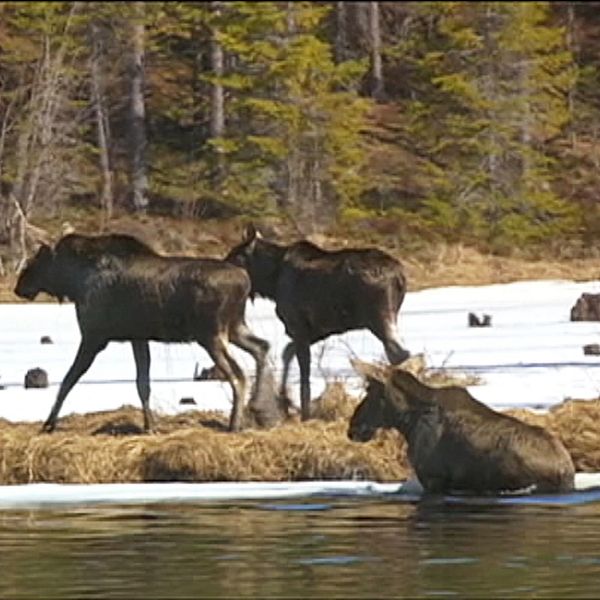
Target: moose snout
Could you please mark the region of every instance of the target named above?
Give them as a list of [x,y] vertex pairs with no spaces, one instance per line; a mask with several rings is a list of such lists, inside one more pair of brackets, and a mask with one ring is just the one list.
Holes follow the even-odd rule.
[[32,300],[36,297],[37,290],[28,287],[17,283],[14,289],[14,293],[19,297],[28,300]]

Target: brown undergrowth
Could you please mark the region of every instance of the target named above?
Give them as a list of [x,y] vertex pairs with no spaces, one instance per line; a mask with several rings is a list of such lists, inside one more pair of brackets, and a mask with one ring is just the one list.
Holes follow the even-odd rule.
[[[600,271],[600,251],[593,247],[582,248],[577,244],[557,244],[543,252],[528,253],[515,247],[511,256],[497,256],[460,243],[448,243],[441,241],[423,241],[419,235],[408,240],[399,235],[377,235],[366,226],[346,230],[337,228],[328,235],[314,234],[309,237],[312,241],[330,250],[351,247],[377,246],[399,259],[405,267],[409,292],[434,287],[457,285],[473,286],[527,280],[561,279],[581,281],[596,280]],[[195,219],[150,215],[133,215],[119,210],[109,223],[104,223],[101,212],[88,206],[85,210],[67,211],[63,216],[36,222],[37,227],[46,233],[46,242],[55,243],[67,230],[90,235],[109,232],[134,235],[161,253],[175,255],[222,257],[240,240],[246,220],[240,218],[222,219]],[[280,219],[263,218],[255,222],[266,237],[280,243],[289,243],[301,238],[299,231]],[[9,266],[0,277],[0,302],[23,302],[13,292],[16,276]],[[0,245],[0,257],[7,258],[8,249]],[[38,301],[49,301],[48,297],[42,294]],[[34,252],[35,243],[28,251]]]
[[[60,419],[57,432],[50,435],[39,433],[41,423],[12,423],[0,419],[0,484],[13,484],[34,482],[87,483],[171,481],[284,481],[326,479],[369,479],[381,481],[399,481],[411,476],[403,439],[396,431],[380,431],[372,441],[364,444],[352,442],[346,436],[348,420],[359,399],[347,394],[341,383],[330,384],[321,397],[314,402],[313,419],[305,423],[298,422],[297,417],[270,431],[248,430],[234,434],[226,431],[226,416],[218,412],[191,411],[174,416],[157,416],[158,432],[152,436],[141,433],[141,410],[130,406],[114,411],[68,416]],[[543,414],[521,409],[507,412],[529,423],[543,426],[559,436],[573,457],[577,471],[600,471],[600,400],[584,401],[570,400]],[[441,384],[440,372],[428,376],[436,377]]]
[[38,433],[41,423],[13,424],[6,421],[0,421],[0,483],[53,482],[66,483],[170,481],[275,481],[348,478],[390,480],[404,479],[409,471],[397,433],[382,432],[373,443],[361,445],[352,442],[346,438],[347,419],[324,421],[317,418],[302,424],[294,420],[270,431],[247,430],[236,434],[225,432],[226,417],[218,413],[191,411],[182,415],[158,417],[158,433],[153,435],[140,434],[141,414],[137,408],[125,407],[117,411],[69,416],[60,420],[57,431],[51,435]]

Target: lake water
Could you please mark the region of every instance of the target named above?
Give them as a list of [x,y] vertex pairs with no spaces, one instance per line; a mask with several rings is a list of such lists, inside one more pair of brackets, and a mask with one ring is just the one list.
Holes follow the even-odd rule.
[[0,598],[65,598],[264,597],[343,598],[437,596],[481,597],[598,597],[600,581],[600,502],[576,506],[476,506],[443,504],[437,501],[401,502],[392,498],[315,498],[299,501],[238,502],[233,504],[167,504],[0,511]]

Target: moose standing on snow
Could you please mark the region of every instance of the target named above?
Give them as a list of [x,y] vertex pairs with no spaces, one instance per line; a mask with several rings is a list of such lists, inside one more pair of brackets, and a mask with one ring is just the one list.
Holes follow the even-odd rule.
[[473,398],[466,389],[456,386],[433,388],[421,382],[410,373],[400,368],[387,370],[357,362],[356,369],[368,378],[367,394],[351,418],[347,436],[354,441],[366,442],[372,439],[378,428],[395,428],[406,438],[408,458],[423,488],[429,493],[497,493],[505,491],[517,491],[534,488],[538,492],[564,492],[574,489],[574,466],[570,455],[559,439],[541,427],[527,424],[513,417],[495,411]]
[[402,267],[398,261],[378,249],[346,249],[335,251],[326,251],[307,241],[300,241],[290,245],[279,245],[263,239],[252,225],[246,229],[243,241],[231,250],[226,260],[247,269],[252,283],[252,295],[257,294],[275,301],[277,314],[283,323],[287,334],[292,340],[284,350],[281,395],[285,393],[291,359],[296,355],[299,363],[301,383],[301,412],[303,421],[310,416],[310,345],[332,335],[363,328],[369,329],[383,343],[386,354],[391,363],[402,363],[410,354],[397,342],[396,319],[406,291],[406,281]]
[[204,347],[230,384],[233,394],[233,407],[230,420],[230,431],[241,429],[246,380],[243,371],[228,351],[228,341],[250,353],[256,362],[256,389],[249,403],[258,425],[272,424],[277,417],[274,393],[270,393],[268,384],[271,380],[266,360],[269,344],[252,333],[245,323],[245,305],[251,288],[249,277],[244,270],[221,260],[162,256],[131,236],[115,234],[94,237],[72,234],[62,238],[53,248],[43,244],[21,273],[14,292],[19,296],[31,300],[41,291],[60,299],[74,301],[81,334],[81,342],[75,359],[61,384],[55,403],[42,431],[54,431],[60,409],[70,390],[89,368],[97,354],[111,341],[131,341],[137,372],[136,382],[143,409],[145,432],[154,429],[149,405],[150,385],[149,375],[150,363],[149,341],[172,342],[197,342]]

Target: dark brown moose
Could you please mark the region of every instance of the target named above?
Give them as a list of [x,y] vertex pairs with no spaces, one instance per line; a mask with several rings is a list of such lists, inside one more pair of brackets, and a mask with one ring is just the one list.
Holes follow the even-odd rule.
[[466,389],[455,386],[436,388],[428,386],[406,371],[399,369],[386,373],[374,366],[361,363],[357,367],[368,379],[367,394],[352,416],[348,432],[350,439],[363,442],[370,440],[379,427],[396,428],[406,439],[408,447],[408,458],[423,488],[429,493],[472,493],[485,494],[532,489],[539,492],[570,491],[574,486],[574,467],[571,457],[558,438],[540,427],[527,424],[513,417],[496,412],[472,397]]
[[245,306],[251,287],[247,273],[242,269],[220,260],[161,256],[132,236],[113,234],[92,237],[72,234],[63,237],[54,248],[43,244],[20,274],[15,290],[16,295],[32,300],[42,291],[60,299],[74,301],[81,334],[81,342],[74,361],[61,384],[55,403],[42,431],[53,432],[62,405],[70,390],[89,368],[97,354],[111,341],[131,341],[137,371],[136,382],[143,409],[145,431],[154,429],[149,405],[150,385],[149,373],[150,363],[149,340],[165,342],[197,342],[204,347],[220,370],[225,373],[233,393],[233,407],[230,420],[230,430],[240,430],[246,386],[245,374],[228,351],[228,340],[252,355],[256,362],[257,384],[250,405],[258,424],[269,424],[275,417],[275,392],[269,393],[267,381],[272,379],[266,361],[269,344],[251,332],[244,320]]
[[275,301],[277,314],[283,323],[287,334],[292,340],[284,349],[281,394],[285,394],[290,362],[296,354],[300,370],[301,387],[300,391],[302,420],[308,419],[310,412],[310,345],[333,335],[360,328],[367,328],[383,343],[387,357],[393,363],[402,363],[410,354],[397,342],[396,319],[406,291],[406,281],[402,267],[398,261],[378,249],[347,249],[336,251],[326,251],[307,241],[301,241],[288,245],[280,245],[264,240],[252,225],[245,230],[243,241],[228,253],[227,260],[246,269],[252,281],[252,295],[257,294]]

